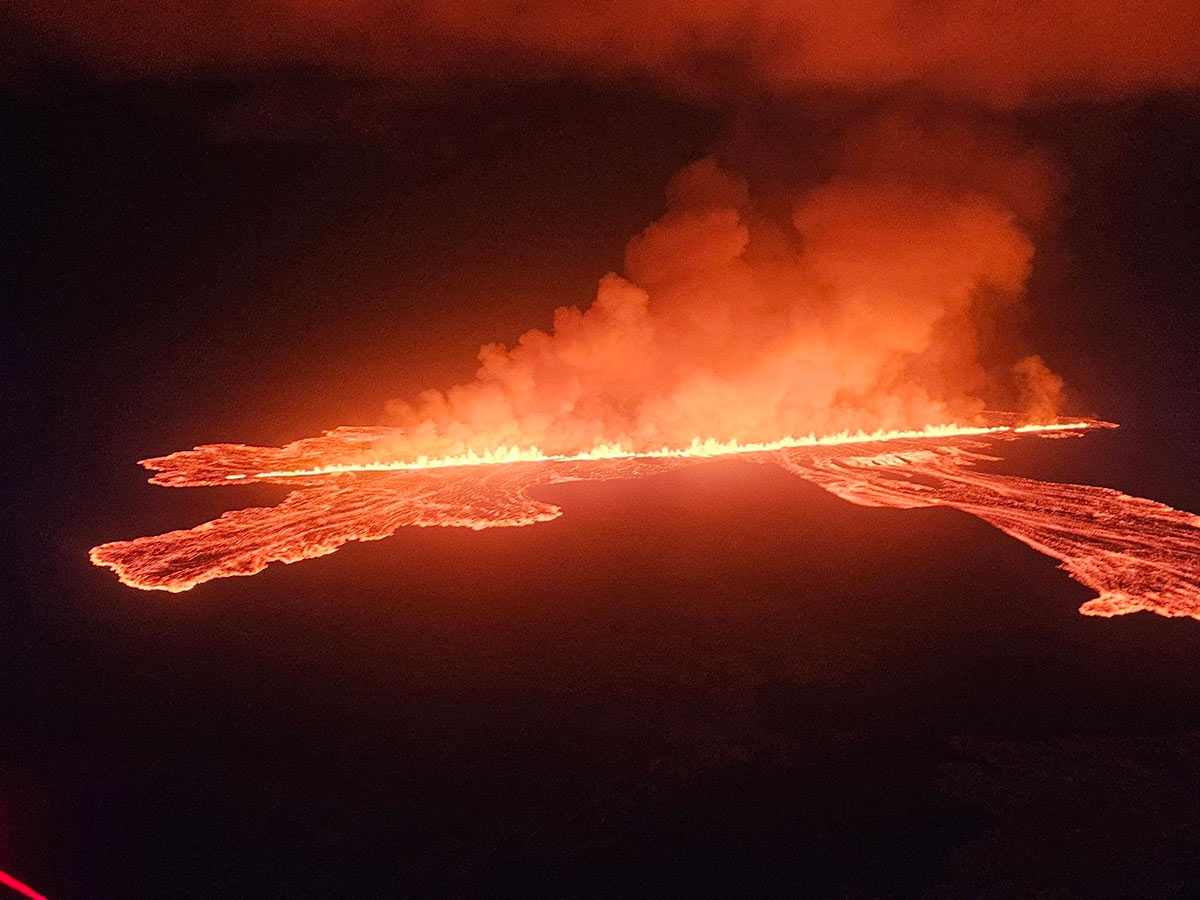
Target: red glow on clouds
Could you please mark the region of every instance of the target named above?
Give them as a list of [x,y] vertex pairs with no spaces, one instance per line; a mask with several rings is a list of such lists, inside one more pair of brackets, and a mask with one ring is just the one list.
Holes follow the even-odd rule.
[[159,74],[281,66],[328,66],[334,70],[425,79],[535,75],[644,76],[684,93],[710,96],[730,90],[722,78],[777,93],[814,85],[867,91],[921,84],[944,94],[1011,104],[1030,98],[1068,94],[1107,95],[1195,86],[1199,70],[1200,7],[1192,0],[1075,0],[1011,3],[970,0],[936,3],[895,0],[781,2],[777,0],[604,0],[585,4],[568,0],[355,0],[232,0],[214,5],[170,0],[124,0],[117,16],[110,0],[14,0],[15,15],[31,34],[62,53],[114,75]]

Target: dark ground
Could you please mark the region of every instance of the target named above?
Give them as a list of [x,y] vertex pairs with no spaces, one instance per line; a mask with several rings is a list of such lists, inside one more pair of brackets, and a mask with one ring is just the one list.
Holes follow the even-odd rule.
[[[0,604],[0,866],[58,900],[113,898],[500,896],[689,896],[1182,898],[1200,895],[1200,623],[1139,616],[1096,621],[1074,611],[1090,594],[1033,551],[954,511],[859,510],[775,469],[724,462],[648,480],[546,489],[568,514],[540,527],[489,532],[413,531],[326,558],[171,595],[129,591],[85,559],[93,543],[192,525],[232,505],[276,497],[271,492],[169,491],[145,485],[136,459],[217,439],[274,444],[333,425],[374,421],[385,399],[469,375],[475,346],[546,322],[554,304],[584,303],[627,239],[657,214],[666,177],[710,146],[720,118],[635,92],[548,85],[405,108],[386,122],[322,131],[288,122],[249,141],[219,89],[61,85],[3,101],[5,385],[9,589]],[[1200,407],[1199,121],[1189,106],[1157,99],[1122,108],[1057,110],[1031,120],[1073,174],[1060,246],[1040,256],[1029,320],[1044,356],[1072,385],[1075,411],[1120,421],[1122,431],[1012,447],[1005,471],[1111,486],[1200,512],[1196,422]]]

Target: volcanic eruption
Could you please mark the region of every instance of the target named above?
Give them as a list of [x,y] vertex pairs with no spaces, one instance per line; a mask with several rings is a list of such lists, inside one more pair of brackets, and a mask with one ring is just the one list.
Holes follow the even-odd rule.
[[1104,488],[1050,484],[985,473],[990,448],[1019,436],[1072,436],[1104,423],[1060,417],[1064,382],[1014,329],[1038,237],[1064,188],[1057,168],[1005,124],[1005,112],[1034,101],[1083,95],[1104,97],[1195,84],[1198,19],[1191,4],[1168,4],[1158,17],[1140,17],[1121,4],[1052,4],[1044,10],[982,11],[973,2],[924,12],[887,2],[853,14],[836,5],[669,4],[658,13],[618,0],[586,15],[572,5],[548,1],[494,6],[489,16],[470,16],[460,4],[358,4],[339,12],[296,3],[268,29],[231,44],[224,28],[188,35],[189,53],[175,52],[181,19],[144,3],[156,26],[136,34],[80,31],[77,18],[26,10],[28,22],[83,52],[98,68],[175,73],[250,59],[348,67],[421,81],[459,74],[647,76],[670,92],[762,111],[780,96],[826,89],[844,96],[822,117],[823,138],[737,114],[717,152],[678,171],[667,187],[665,213],[627,243],[622,271],[603,276],[591,305],[558,307],[550,330],[529,330],[512,345],[484,345],[474,380],[394,401],[379,427],[341,428],[278,449],[218,443],[143,461],[161,486],[285,484],[292,490],[278,507],[234,511],[190,530],[97,546],[90,557],[134,587],[180,591],[210,579],[329,553],[347,541],[378,539],[405,525],[518,526],[554,518],[560,511],[528,494],[539,483],[638,476],[725,455],[778,464],[857,504],[904,507],[945,505],[976,515],[1051,557],[1099,594],[1082,611],[1105,616],[1145,608],[1166,615],[1200,615],[1197,517]]
[[182,591],[214,578],[256,574],[273,561],[294,562],[331,553],[348,541],[382,539],[403,526],[499,527],[528,525],[558,518],[561,509],[529,496],[539,484],[640,477],[734,453],[751,462],[776,464],[857,505],[903,508],[946,506],[972,514],[1060,562],[1069,575],[1099,592],[1080,612],[1107,617],[1146,609],[1167,616],[1200,616],[1200,517],[1106,488],[1051,483],[979,471],[990,445],[1024,436],[1073,436],[1108,423],[1065,422],[1026,427],[948,428],[874,435],[841,435],[767,449],[713,445],[644,454],[604,452],[572,458],[536,458],[534,452],[506,455],[501,462],[481,457],[410,462],[349,463],[366,449],[387,444],[387,429],[341,429],[279,449],[216,444],[144,462],[159,483],[179,487],[287,480],[299,484],[278,507],[237,510],[189,530],[102,545],[92,550],[92,561],[115,570],[123,582],[137,588]]
[[[1072,437],[1109,423],[1056,417],[1063,382],[1036,356],[1022,356],[996,371],[984,364],[989,322],[1016,304],[1033,250],[1014,207],[1030,217],[1040,207],[987,181],[956,187],[930,164],[930,143],[947,138],[913,131],[907,137],[925,145],[904,178],[859,167],[803,194],[794,206],[790,230],[754,207],[747,184],[707,157],[680,172],[668,188],[668,212],[627,245],[625,275],[605,275],[590,309],[559,308],[551,332],[530,330],[512,347],[485,345],[474,381],[390,405],[391,425],[337,429],[278,448],[218,443],[143,461],[157,484],[174,487],[285,484],[293,489],[277,507],[236,510],[192,529],[97,546],[90,558],[136,588],[182,591],[214,578],[257,573],[272,561],[293,562],[330,553],[348,541],[380,539],[405,526],[499,527],[549,521],[561,510],[530,495],[539,484],[640,477],[724,456],[778,465],[857,505],[905,508],[945,506],[973,514],[1061,563],[1070,575],[1098,592],[1080,611],[1104,617],[1145,609],[1164,615],[1200,617],[1200,518],[1106,488],[1048,483],[984,472],[991,447],[1023,437]],[[875,126],[868,146],[909,126],[890,120]],[[1020,412],[999,415],[984,408],[1006,392]]]

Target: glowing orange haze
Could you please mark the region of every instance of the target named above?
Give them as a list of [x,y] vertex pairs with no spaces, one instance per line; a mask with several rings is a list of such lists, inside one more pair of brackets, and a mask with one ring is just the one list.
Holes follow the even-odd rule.
[[[340,429],[281,448],[211,445],[144,462],[157,483],[176,487],[274,482],[283,477],[296,486],[278,507],[236,510],[192,529],[101,545],[90,551],[93,563],[113,569],[124,583],[138,588],[183,591],[214,578],[255,574],[274,561],[290,563],[331,553],[348,541],[378,540],[405,526],[499,527],[528,525],[558,518],[560,508],[531,498],[529,490],[543,484],[639,477],[701,463],[730,451],[521,460],[502,462],[433,460],[418,468],[370,464],[370,451],[388,443],[388,429]],[[947,506],[979,517],[1061,563],[1071,575],[1099,594],[1080,609],[1084,614],[1110,616],[1146,609],[1166,616],[1200,616],[1200,517],[1106,488],[1057,484],[980,472],[974,465],[993,458],[980,452],[995,441],[1078,434],[1106,423],[1074,422],[1022,428],[938,428],[926,434],[900,434],[849,441],[845,438],[738,452],[738,459],[777,464],[856,504],[902,508]]]
[[126,0],[115,15],[112,0],[14,0],[17,21],[60,53],[77,57],[111,74],[167,74],[325,65],[335,71],[418,78],[584,74],[593,77],[643,76],[692,95],[718,96],[739,90],[787,92],[806,85],[829,85],[861,91],[925,84],[945,94],[1009,104],[1026,98],[1069,93],[1116,94],[1196,85],[1200,71],[1200,13],[1194,0],[1043,0],[1037,3],[998,3],[982,0],[925,3],[920,0],[656,0],[473,0],[354,0],[232,0],[214,5],[180,0]]

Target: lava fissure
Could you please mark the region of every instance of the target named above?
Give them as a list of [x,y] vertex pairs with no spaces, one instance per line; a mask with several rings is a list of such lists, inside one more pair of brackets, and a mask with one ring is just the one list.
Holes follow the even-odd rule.
[[748,461],[776,464],[857,505],[907,509],[940,505],[972,514],[1053,559],[1073,578],[1098,592],[1080,611],[1088,615],[1111,616],[1147,609],[1160,615],[1200,617],[1200,517],[1108,488],[1054,483],[982,472],[976,463],[997,458],[982,452],[995,444],[1025,436],[1060,437],[1111,424],[1098,422],[1061,422],[1039,426],[933,427],[917,431],[784,439],[767,445],[697,440],[684,449],[640,452],[607,446],[574,455],[548,455],[511,448],[456,457],[382,462],[370,459],[390,439],[390,429],[339,429],[277,449],[231,444],[209,445],[142,462],[156,473],[152,482],[175,487],[277,482],[285,477],[293,488],[278,506],[234,510],[190,529],[100,545],[91,551],[91,561],[114,570],[122,582],[133,587],[180,592],[215,578],[256,574],[273,562],[290,563],[329,554],[347,542],[379,540],[406,526],[484,528],[528,525],[558,518],[561,508],[528,496],[539,485],[576,481],[636,478],[735,454]]

